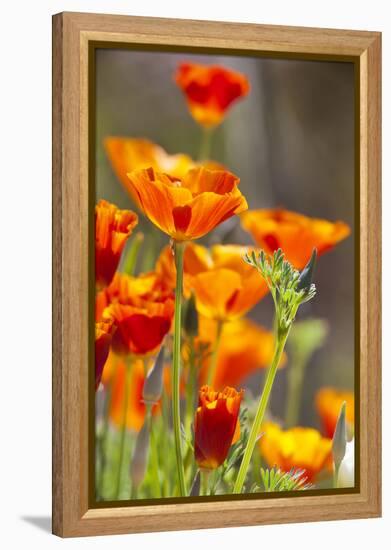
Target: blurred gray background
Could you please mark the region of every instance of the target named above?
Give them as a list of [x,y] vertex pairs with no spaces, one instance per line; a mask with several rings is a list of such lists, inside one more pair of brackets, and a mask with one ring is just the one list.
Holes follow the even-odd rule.
[[[188,60],[209,64],[219,64],[240,71],[248,77],[251,87],[249,96],[235,104],[214,135],[211,158],[222,163],[241,178],[240,187],[251,208],[282,207],[315,217],[346,221],[352,230],[350,237],[319,259],[316,277],[318,294],[315,300],[301,308],[299,317],[306,318],[310,316],[326,319],[329,324],[329,333],[325,346],[314,355],[308,368],[300,419],[302,424],[318,426],[318,421],[313,402],[314,394],[319,387],[329,385],[350,389],[354,386],[354,92],[354,67],[352,63],[304,61],[225,56],[145,52],[101,49],[96,51],[96,199],[104,198],[122,207],[133,208],[132,203],[113,173],[102,146],[105,136],[113,135],[146,138],[159,144],[170,153],[184,152],[196,158],[202,131],[189,115],[183,95],[174,82],[173,75],[179,63]],[[278,416],[283,416],[286,374],[281,371],[273,391],[272,412]],[[272,323],[272,301],[267,296],[249,315],[270,328]],[[241,229],[236,218],[234,228],[230,225],[229,241],[244,244],[252,243],[251,237]],[[141,224],[144,230],[151,231],[151,225],[145,219]],[[161,246],[168,240],[159,235]],[[211,234],[209,242],[217,237]]]

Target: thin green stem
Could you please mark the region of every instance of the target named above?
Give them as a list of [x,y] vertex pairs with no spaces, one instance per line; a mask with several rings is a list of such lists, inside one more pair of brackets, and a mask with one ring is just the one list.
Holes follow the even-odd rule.
[[214,128],[203,128],[202,132],[202,136],[200,146],[198,158],[199,161],[207,160],[209,158],[211,150],[212,138]]
[[290,366],[287,375],[288,379],[287,398],[285,417],[285,427],[288,428],[294,426],[298,423],[300,408],[302,390],[306,365],[305,361],[301,361],[297,358]]
[[203,496],[207,496],[209,492],[209,477],[210,473],[208,470],[202,469],[200,470],[201,482],[201,495]]
[[130,379],[131,369],[131,362],[127,360],[125,368],[126,369],[125,373],[124,396],[123,413],[121,430],[120,439],[120,443],[119,458],[117,476],[116,480],[115,499],[118,500],[120,495],[121,485],[121,481],[123,468],[125,443],[126,438],[127,422],[128,396],[128,392]]
[[150,435],[150,467],[152,470],[152,476],[153,492],[154,498],[159,498],[162,496],[161,491],[160,479],[159,474],[159,462],[158,458],[156,436],[153,424],[153,419],[151,409],[150,407],[148,411],[148,416]]
[[186,491],[183,460],[182,457],[181,432],[180,407],[180,388],[181,334],[181,308],[183,280],[183,269],[184,243],[178,242],[174,242],[174,248],[176,271],[177,271],[176,280],[175,298],[174,329],[173,363],[172,368],[172,409],[174,433],[175,445],[177,468],[180,496],[186,496]]
[[135,270],[136,265],[139,251],[141,245],[144,239],[144,233],[138,232],[133,238],[127,252],[124,262],[124,266],[123,271],[129,275],[133,275]]
[[333,488],[338,488],[338,480],[340,465],[334,464],[334,468],[333,483]]
[[109,384],[105,390],[103,420],[102,432],[99,438],[100,464],[100,468],[99,475],[97,481],[97,489],[98,497],[102,499],[103,497],[103,493],[104,481],[106,465],[106,449],[107,437],[109,422],[109,415],[111,400],[111,387]]
[[249,437],[234,487],[233,492],[236,494],[241,493],[244,484],[251,459],[264,417],[265,412],[267,407],[278,366],[280,362],[281,358],[289,332],[289,329],[282,334],[277,333],[277,340],[273,360],[267,372],[265,383],[258,406],[255,418],[250,432]]
[[221,339],[222,332],[224,323],[220,319],[217,323],[217,331],[215,343],[212,355],[211,354],[210,365],[208,371],[208,385],[211,386],[214,381],[216,373],[218,361],[218,355]]

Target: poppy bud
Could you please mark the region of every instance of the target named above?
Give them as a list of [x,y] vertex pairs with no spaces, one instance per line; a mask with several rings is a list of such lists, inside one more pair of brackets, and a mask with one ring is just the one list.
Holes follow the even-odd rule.
[[136,488],[140,485],[144,478],[148,462],[150,430],[149,429],[149,418],[147,416],[143,425],[137,437],[135,447],[130,466],[130,475],[133,486]]
[[187,307],[184,320],[184,328],[187,335],[194,338],[198,335],[198,314],[196,309],[195,298],[193,292],[188,301]]
[[152,368],[149,372],[146,379],[144,384],[142,397],[144,402],[148,405],[152,405],[158,402],[161,396],[163,387],[163,379],[164,359],[164,355],[165,347],[166,346],[162,345]]
[[346,440],[347,442],[346,433],[346,402],[344,401],[341,407],[333,438],[332,445],[332,450],[335,467],[338,469],[345,455],[346,451]]
[[316,262],[317,256],[317,252],[316,248],[314,248],[310,259],[302,271],[301,270],[300,276],[298,281],[297,290],[308,290],[312,284],[313,278]]

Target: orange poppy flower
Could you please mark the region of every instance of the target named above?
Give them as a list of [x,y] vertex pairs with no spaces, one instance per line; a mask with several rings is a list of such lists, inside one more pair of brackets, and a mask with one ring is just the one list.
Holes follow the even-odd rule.
[[[205,247],[197,244],[193,242],[189,242],[186,247],[184,253],[184,281],[185,295],[188,295],[191,290],[190,277],[206,271],[213,266],[213,262],[210,256],[209,250]],[[155,267],[155,271],[167,287],[175,290],[176,280],[176,270],[173,252],[171,247],[167,245],[162,250],[157,260]]]
[[[145,379],[143,361],[139,360],[134,361],[130,367],[131,371],[128,381],[128,385],[125,389],[126,377],[126,367],[125,362],[121,359],[115,357],[115,364],[110,381],[112,390],[109,413],[110,420],[118,427],[121,427],[123,423],[125,401],[125,390],[127,394],[126,428],[139,431],[143,425],[146,412],[146,407],[142,397],[143,388]],[[159,404],[152,406],[152,413],[155,414],[159,411]]]
[[276,466],[287,472],[293,468],[305,470],[309,482],[313,482],[320,471],[329,466],[331,459],[332,440],[321,436],[319,432],[313,428],[295,427],[285,431],[281,429],[278,425],[271,422],[266,422],[262,427],[263,434],[259,442],[261,453],[270,468]]
[[283,251],[287,260],[297,269],[302,269],[306,264],[311,256],[313,249],[317,248],[318,256],[331,249],[350,234],[350,228],[343,221],[331,222],[326,220],[307,217],[297,213],[281,209],[266,209],[262,210],[252,210],[244,213],[241,217],[242,225],[252,236],[257,245],[270,255],[280,247]]
[[138,221],[138,217],[134,212],[127,210],[120,210],[114,205],[104,200],[100,200],[95,209],[95,274],[96,284],[99,289],[109,285],[118,266],[123,249],[128,238]]
[[[266,283],[253,268],[244,262],[243,257],[250,248],[237,245],[213,245],[210,250],[200,245],[189,243],[186,248],[184,255],[184,283],[185,295],[189,295],[192,289],[195,293],[197,310],[203,316],[222,321],[235,319],[241,317],[269,292]],[[159,257],[155,268],[167,285],[173,288],[175,284],[176,271],[173,257],[169,249],[165,249]]]
[[95,323],[95,390],[97,390],[100,384],[104,367],[106,363],[109,353],[111,343],[112,339],[113,327],[113,323],[110,321],[104,321]]
[[146,216],[161,230],[177,241],[186,241],[202,237],[228,218],[243,211],[247,208],[247,202],[238,189],[239,179],[231,173],[221,170],[211,170],[201,167],[190,170],[181,180],[170,177],[165,174],[156,172],[151,168],[144,170],[137,170],[128,174],[129,180],[128,185],[137,196],[141,207]]
[[116,274],[111,285],[98,294],[96,302],[96,316],[113,322],[116,328],[112,341],[113,350],[119,355],[130,354],[143,355],[154,352],[170,329],[174,311],[174,303],[172,291],[166,288],[159,277],[152,272],[137,277],[133,277],[123,274]]
[[200,314],[209,318],[222,321],[231,320],[241,317],[246,313],[267,294],[268,288],[266,283],[253,268],[244,262],[243,257],[249,248],[238,245],[216,245],[211,248],[212,267],[191,277],[191,287],[195,292],[197,309]]
[[[239,386],[244,380],[258,369],[268,368],[272,360],[274,352],[275,340],[273,333],[265,329],[251,320],[243,318],[230,322],[224,323],[218,350],[216,371],[212,386],[217,389],[227,386]],[[199,321],[199,342],[210,342],[212,346],[217,332],[217,322],[201,317]],[[206,380],[210,361],[210,355],[205,360],[200,374],[202,382]],[[286,363],[285,353],[278,368],[284,367]]]
[[185,95],[190,112],[194,119],[200,124],[205,127],[211,127],[220,124],[225,114],[234,102],[248,94],[250,88],[248,80],[244,75],[235,71],[218,66],[209,66],[191,63],[182,63],[179,67],[175,77],[176,82]]
[[161,344],[163,339],[170,329],[174,311],[173,300],[168,300],[164,303],[154,302],[147,302],[141,307],[117,303],[113,303],[104,310],[103,319],[111,319],[117,327],[112,339],[112,345],[114,352],[120,355],[134,354],[137,355],[143,355],[154,352]]
[[349,391],[344,391],[329,387],[326,387],[319,390],[316,395],[316,407],[321,419],[324,432],[326,436],[332,438],[334,434],[335,429],[342,404],[345,400],[346,404],[346,419],[352,429],[354,426],[354,393]]
[[195,415],[195,422],[194,424],[195,436],[194,448],[195,452],[195,459],[199,467],[205,469],[214,469],[218,467],[223,463],[227,456],[234,439],[237,428],[240,406],[243,395],[243,389],[239,392],[232,388],[226,387],[223,392],[217,392],[208,386],[203,386],[199,392],[199,403]]

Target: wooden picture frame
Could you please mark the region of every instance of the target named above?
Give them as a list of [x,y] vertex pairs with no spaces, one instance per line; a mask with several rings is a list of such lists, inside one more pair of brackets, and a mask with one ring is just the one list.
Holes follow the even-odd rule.
[[[381,34],[376,32],[288,27],[73,13],[63,13],[53,16],[53,533],[63,537],[253,525],[278,523],[378,517],[381,513],[381,193]],[[89,307],[88,294],[91,257],[89,250],[91,223],[89,175],[89,125],[88,96],[90,43],[108,42],[149,45],[213,48],[270,54],[283,57],[305,57],[313,59],[346,58],[355,64],[359,95],[357,141],[360,200],[358,205],[360,236],[358,253],[359,257],[360,317],[359,451],[360,481],[358,490],[350,493],[300,497],[300,507],[296,498],[235,499],[221,502],[191,502],[182,504],[159,504],[128,507],[91,507],[89,499],[89,441],[88,430],[89,346],[91,342],[88,325]]]

